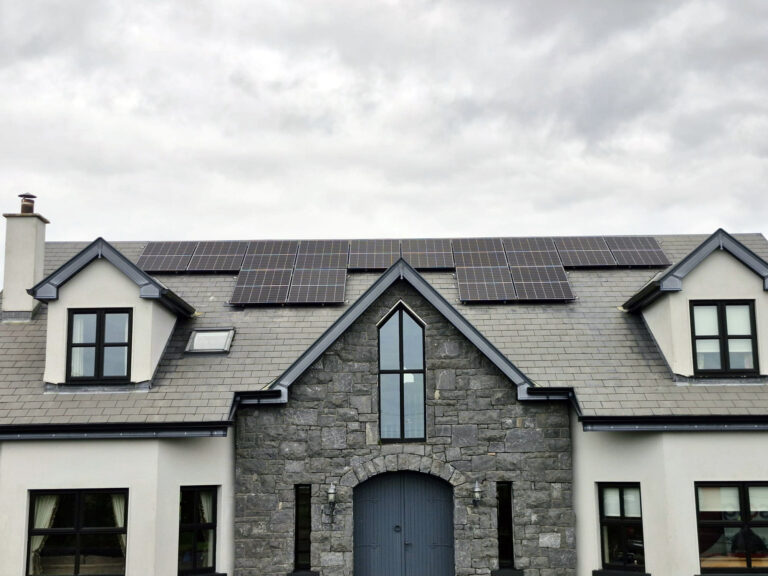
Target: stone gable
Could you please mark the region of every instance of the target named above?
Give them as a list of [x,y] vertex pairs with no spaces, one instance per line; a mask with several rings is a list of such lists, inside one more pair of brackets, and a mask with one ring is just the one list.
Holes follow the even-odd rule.
[[[294,532],[294,485],[312,484],[312,569],[324,576],[352,576],[353,567],[353,493],[356,485],[380,473],[408,470],[435,475],[449,482],[454,492],[455,575],[489,575],[498,565],[495,482],[513,481],[515,564],[529,576],[569,576],[575,573],[575,523],[571,495],[572,470],[568,407],[564,404],[516,402],[515,386],[407,283],[399,282],[382,295],[324,355],[291,387],[288,405],[240,409],[236,423],[236,576],[284,576],[293,570]],[[382,444],[379,439],[378,387],[378,321],[402,299],[425,323],[426,389],[426,442]],[[331,518],[326,494],[331,482],[338,487],[338,504]],[[478,480],[484,491],[478,506],[473,505],[472,488]]]

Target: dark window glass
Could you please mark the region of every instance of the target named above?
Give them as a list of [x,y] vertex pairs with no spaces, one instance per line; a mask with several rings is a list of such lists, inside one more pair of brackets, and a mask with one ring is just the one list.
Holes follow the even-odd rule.
[[178,568],[179,574],[198,574],[213,573],[215,568],[216,529],[217,525],[217,487],[182,487],[180,491]]
[[295,570],[311,570],[311,485],[297,485],[295,488]]
[[644,566],[644,545],[640,490],[640,484],[599,484],[599,499],[603,568],[607,569],[628,570],[642,570]]
[[421,440],[426,437],[425,422],[424,327],[400,304],[379,327],[379,382],[380,436],[383,441],[404,441]]
[[497,482],[498,528],[499,562],[499,568],[514,568],[513,527],[513,515],[512,486],[512,482]]
[[131,310],[107,310],[70,310],[69,319],[69,335],[67,380],[71,382],[106,381],[115,381],[128,380],[130,375],[131,319]]
[[732,301],[706,302],[695,301],[691,303],[691,317],[694,358],[694,372],[699,375],[721,375],[725,374],[742,375],[757,374],[758,368],[754,307],[754,302]]
[[765,572],[768,565],[768,484],[732,483],[715,484],[711,483],[701,483],[696,485],[696,496],[698,523],[698,535],[700,562],[702,572],[723,572],[729,569],[738,569],[742,572]]
[[127,498],[127,490],[69,490],[60,492],[42,491],[31,492],[27,572],[28,576],[48,576],[97,574],[101,576],[120,576],[125,575]]

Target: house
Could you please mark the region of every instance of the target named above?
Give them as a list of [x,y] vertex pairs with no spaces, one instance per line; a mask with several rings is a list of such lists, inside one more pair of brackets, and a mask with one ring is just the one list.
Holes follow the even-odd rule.
[[0,335],[0,517],[5,536],[0,545],[2,575],[121,574],[337,575],[502,576],[753,574],[768,567],[768,468],[759,457],[768,419],[768,338],[768,242],[760,234],[693,236],[294,241],[45,243],[46,221],[25,196],[20,214],[7,214],[6,263]]

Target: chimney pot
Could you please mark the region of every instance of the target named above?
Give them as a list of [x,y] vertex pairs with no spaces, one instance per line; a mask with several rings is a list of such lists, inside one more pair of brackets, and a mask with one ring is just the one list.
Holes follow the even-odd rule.
[[34,214],[34,203],[36,196],[28,193],[18,195],[21,199],[21,214]]

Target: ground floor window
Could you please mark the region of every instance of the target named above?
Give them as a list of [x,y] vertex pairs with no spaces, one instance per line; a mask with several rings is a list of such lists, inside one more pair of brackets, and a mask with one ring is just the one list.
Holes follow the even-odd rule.
[[295,532],[294,563],[296,571],[308,571],[311,567],[311,485],[302,484],[295,486]]
[[178,566],[179,574],[196,574],[213,573],[215,569],[215,560],[217,517],[216,505],[217,488],[209,486],[198,486],[194,487],[182,487],[180,492],[179,535]]
[[601,482],[598,486],[603,564],[603,568],[618,570],[644,570],[644,544],[640,490],[640,485],[636,483],[609,484]]
[[505,481],[497,482],[497,510],[498,516],[497,521],[499,556],[499,569],[509,568],[510,569],[514,568],[513,525],[513,514],[512,483]]
[[768,572],[768,483],[696,483],[699,552],[702,572],[712,571],[721,572],[725,569],[752,570],[756,572]]
[[75,576],[83,574],[97,574],[101,576],[121,576],[125,574],[127,528],[126,523],[128,490],[80,490],[34,491],[30,492],[30,507],[27,574],[37,576]]

